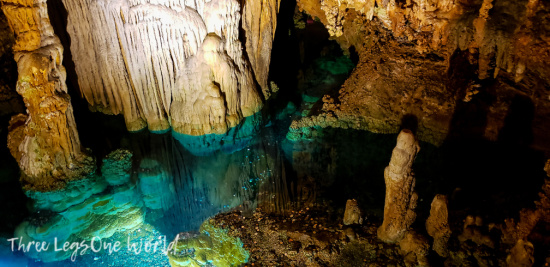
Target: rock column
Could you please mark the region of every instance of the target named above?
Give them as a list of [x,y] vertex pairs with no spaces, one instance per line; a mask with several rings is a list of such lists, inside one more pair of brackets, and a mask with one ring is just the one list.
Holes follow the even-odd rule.
[[410,130],[404,129],[399,134],[397,140],[397,144],[393,151],[389,166],[387,166],[384,172],[386,187],[384,214],[383,224],[378,228],[378,238],[387,243],[394,243],[398,242],[403,238],[405,233],[416,218],[416,214],[414,210],[417,204],[417,195],[414,191],[415,182],[414,175],[412,171],[412,165],[417,154],[420,148],[414,135]]
[[88,174],[93,170],[93,159],[84,152],[81,146],[65,81],[66,73],[62,64],[63,58],[63,47],[54,32],[48,17],[46,0],[1,0],[2,9],[8,21],[16,36],[16,42],[13,48],[15,60],[18,66],[18,79],[16,87],[17,91],[23,98],[27,111],[26,115],[21,114],[14,116],[10,122],[8,144],[11,154],[16,158],[22,173],[22,182],[26,189],[34,189],[44,191],[63,187],[66,181]]

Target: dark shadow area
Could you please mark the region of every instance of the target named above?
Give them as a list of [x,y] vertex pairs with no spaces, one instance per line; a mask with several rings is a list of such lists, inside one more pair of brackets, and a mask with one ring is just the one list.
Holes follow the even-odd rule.
[[532,126],[535,112],[535,108],[533,102],[529,97],[517,94],[512,100],[507,116],[504,121],[504,125],[499,133],[498,141],[505,145],[512,146],[521,146],[525,147],[531,145],[533,141],[533,133]]
[[405,114],[407,115],[403,116],[401,124],[401,129],[399,130],[407,129],[411,131],[412,133],[416,135],[418,127],[418,119],[415,115],[409,114]]
[[[494,87],[498,84],[492,79],[478,85],[479,92],[468,101],[464,101],[463,97],[471,84],[463,81],[476,81],[475,73],[467,74],[466,69],[475,69],[466,60],[464,55],[456,54],[452,61],[450,71],[450,82],[459,88],[456,108],[451,123],[448,137],[435,155],[432,162],[435,176],[422,177],[422,179],[428,178],[433,185],[433,194],[438,193],[448,194],[451,210],[463,217],[451,219],[459,222],[468,214],[483,216],[487,221],[500,222],[506,218],[517,218],[522,208],[532,207],[546,175],[543,170],[545,160],[544,154],[529,147],[532,141],[532,124],[534,109],[532,101],[526,97],[516,96],[512,101],[497,142],[490,141],[485,138],[489,111],[496,98]],[[427,174],[427,169],[419,173]]]

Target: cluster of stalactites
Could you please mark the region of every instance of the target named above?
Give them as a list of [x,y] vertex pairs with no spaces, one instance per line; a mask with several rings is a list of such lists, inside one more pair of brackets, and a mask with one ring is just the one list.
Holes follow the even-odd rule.
[[[279,0],[245,1],[244,7],[236,0],[191,1],[181,0],[119,0],[115,1],[95,0],[63,0],[68,12],[68,31],[72,39],[71,49],[76,66],[80,90],[91,106],[106,113],[124,114],[127,128],[133,132],[147,127],[153,131],[163,131],[171,128],[180,133],[194,135],[224,133],[243,119],[259,111],[262,105],[262,88],[267,95],[267,74]],[[247,34],[245,44],[240,42],[241,26]]]
[[[539,0],[530,0],[525,2],[484,0],[478,3],[467,4],[461,1],[447,0],[438,1],[424,0],[411,0],[404,4],[397,0],[299,0],[298,6],[310,14],[321,15],[321,20],[331,35],[337,38],[345,34],[346,13],[352,10],[362,15],[368,20],[376,18],[386,28],[391,30],[396,38],[402,37],[415,44],[416,49],[421,53],[429,53],[446,54],[449,58],[456,49],[465,50],[478,54],[479,79],[484,79],[492,76],[496,78],[499,72],[503,70],[513,75],[517,83],[524,77],[527,64],[535,68],[542,69],[549,67],[541,57],[550,51],[550,42],[546,34],[535,33],[532,26],[542,23],[536,14],[542,9],[544,4]],[[492,66],[492,62],[496,62],[496,66]]]

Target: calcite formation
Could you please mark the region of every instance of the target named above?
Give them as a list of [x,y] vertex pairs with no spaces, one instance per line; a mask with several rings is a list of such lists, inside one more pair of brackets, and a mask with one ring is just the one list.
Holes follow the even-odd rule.
[[323,23],[333,39],[337,41],[343,49],[356,51],[359,59],[356,68],[337,94],[327,95],[323,100],[323,109],[295,123],[292,130],[315,126],[361,129],[381,133],[395,133],[399,131],[402,118],[408,115],[416,116],[418,123],[417,135],[419,139],[439,145],[458,129],[472,136],[496,140],[505,123],[505,116],[511,112],[511,101],[518,95],[528,98],[536,108],[533,118],[524,118],[533,121],[534,144],[539,147],[550,148],[545,134],[550,128],[547,118],[550,113],[550,94],[548,90],[550,65],[550,31],[539,25],[548,25],[549,4],[539,0],[523,1],[454,1],[450,0],[438,1],[413,0],[404,2],[393,0],[297,0],[298,7]]
[[63,48],[53,30],[50,24],[45,0],[2,0],[2,9],[8,21],[16,36],[15,44],[13,50],[18,69],[17,91],[22,97],[27,109],[27,114],[14,116],[10,122],[8,144],[11,153],[16,159],[19,164],[22,174],[22,181],[26,189],[49,190],[61,187],[69,180],[85,176],[94,170],[94,159],[89,157],[81,146],[73,115],[73,111],[65,82],[66,73],[62,64],[63,58]]
[[[145,211],[141,193],[136,183],[127,181],[123,184],[117,184],[122,180],[131,176],[132,154],[125,150],[116,150],[108,155],[103,161],[101,168],[102,176],[94,175],[88,179],[73,180],[68,182],[64,188],[58,190],[45,192],[31,191],[28,195],[33,200],[32,210],[39,210],[16,227],[14,236],[23,239],[21,243],[32,242],[46,242],[51,244],[45,251],[39,251],[32,249],[25,252],[25,256],[45,262],[56,262],[78,256],[83,256],[86,252],[78,251],[75,256],[74,250],[65,250],[59,249],[65,242],[74,243],[88,242],[94,238],[108,239],[120,231],[133,231],[144,225]],[[53,244],[57,241],[58,250]],[[124,239],[129,237],[124,235]]]
[[412,170],[412,165],[420,148],[417,140],[411,130],[403,129],[397,137],[397,144],[392,153],[390,163],[386,168],[384,172],[384,177],[386,185],[385,203],[384,210],[384,217],[382,225],[378,229],[378,238],[387,243],[395,243],[400,241],[416,218],[416,214],[414,210],[416,208],[418,196],[414,191],[415,183],[415,179]]
[[518,240],[515,246],[510,250],[510,254],[507,256],[506,261],[507,266],[528,267],[533,266],[535,262],[534,253],[534,247],[531,242],[522,240]]
[[262,101],[269,93],[267,78],[271,52],[280,0],[243,1],[229,0],[198,1],[180,0],[63,0],[68,13],[68,29],[72,42],[71,48],[81,92],[94,109],[110,114],[124,114],[127,127],[130,131],[137,131],[146,127],[153,132],[165,131],[171,128],[178,133],[189,135],[222,134],[245,118],[257,113],[262,106]]
[[434,239],[432,249],[437,252],[440,256],[444,257],[448,256],[448,252],[447,243],[452,233],[449,224],[448,203],[446,195],[436,195],[433,200],[431,204],[430,215],[426,222],[426,229],[429,235]]
[[172,267],[189,266],[238,266],[247,262],[250,254],[243,246],[243,242],[239,238],[228,235],[228,231],[217,227],[211,224],[209,220],[203,223],[200,228],[200,234],[185,233],[181,233],[177,235],[174,241],[175,245],[172,250],[168,252],[169,262]]
[[344,214],[343,223],[346,225],[357,224],[361,224],[363,223],[363,219],[361,216],[361,211],[356,200],[355,199],[351,199],[346,201],[346,208]]
[[430,266],[427,257],[429,253],[429,247],[428,240],[421,235],[413,231],[408,231],[403,238],[399,243],[400,252],[404,257],[405,266],[409,267],[416,266],[423,267]]

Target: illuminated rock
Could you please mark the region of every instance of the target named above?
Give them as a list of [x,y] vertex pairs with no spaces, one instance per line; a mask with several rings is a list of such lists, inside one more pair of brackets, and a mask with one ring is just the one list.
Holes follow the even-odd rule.
[[358,205],[357,201],[354,199],[349,199],[351,200],[347,200],[344,215],[343,222],[345,225],[356,224],[362,224],[363,220],[361,216],[361,212]]
[[430,266],[427,258],[429,251],[429,247],[428,240],[421,235],[412,231],[407,231],[404,237],[399,243],[400,252],[404,257],[405,266],[409,267],[416,266],[423,267]]
[[412,165],[417,154],[420,148],[416,139],[411,130],[403,129],[397,138],[397,144],[392,153],[390,163],[386,168],[384,172],[384,177],[386,185],[385,203],[384,210],[384,217],[382,225],[378,229],[378,238],[387,243],[394,243],[399,242],[416,218],[416,214],[414,210],[416,208],[418,196],[414,191],[415,181],[414,175],[412,171]]
[[436,195],[433,200],[431,204],[430,216],[428,218],[426,222],[426,229],[428,233],[434,240],[433,244],[432,249],[437,252],[440,256],[444,257],[448,256],[447,243],[451,235],[451,230],[449,225],[448,204],[447,197],[444,195]]
[[[338,96],[326,95],[321,103],[323,108],[315,113],[296,121],[291,130],[297,131],[290,137],[295,138],[302,132],[307,135],[303,127],[335,127],[367,130],[378,133],[397,133],[400,129],[402,118],[409,113],[418,119],[417,139],[440,146],[445,140],[461,131],[476,138],[482,137],[497,141],[512,100],[516,94],[527,96],[536,107],[533,126],[534,144],[547,150],[550,146],[546,133],[550,130],[548,93],[550,62],[550,31],[534,25],[546,25],[550,6],[538,0],[526,1],[497,1],[489,0],[473,2],[445,0],[439,1],[411,0],[406,3],[394,0],[297,0],[297,6],[314,18],[318,18],[343,49],[356,52],[359,59],[356,67],[339,91]],[[470,113],[473,119],[461,117]]]
[[[129,181],[131,170],[131,153],[125,150],[116,150],[108,155],[103,161],[102,171],[105,177],[94,175],[87,178],[68,182],[64,188],[45,192],[33,191],[26,191],[27,195],[33,200],[32,207],[34,213],[16,228],[14,237],[23,237],[23,244],[31,241],[52,243],[47,251],[36,251],[35,249],[25,252],[25,256],[47,262],[61,261],[73,256],[74,249],[67,251],[55,251],[54,242],[57,242],[59,248],[66,242],[72,243],[88,242],[94,238],[106,239],[112,237],[116,232],[136,230],[143,225],[145,217],[141,192],[134,182]],[[125,181],[123,185],[111,186],[110,183],[120,183],[120,176]]]
[[176,244],[168,255],[171,267],[196,266],[217,266],[221,267],[238,266],[248,261],[249,256],[249,252],[243,248],[243,242],[238,238],[229,236],[226,230],[213,226],[208,220],[201,225],[200,234],[180,233],[173,242]]
[[[127,127],[132,132],[148,127],[153,132],[167,131],[171,126],[175,132],[188,135],[223,134],[243,120],[259,111],[262,106],[262,98],[268,96],[267,75],[280,0],[247,1],[243,3],[233,0],[194,1],[174,0],[118,0],[114,1],[98,0],[63,0],[68,12],[68,30],[72,41],[71,49],[82,94],[95,109],[110,114],[124,114]],[[240,36],[247,40],[245,44],[241,43]]]
[[16,36],[16,42],[13,48],[18,70],[17,92],[22,96],[27,110],[27,114],[14,116],[10,122],[8,144],[11,153],[17,161],[22,172],[21,179],[25,189],[29,189],[45,191],[62,188],[67,181],[85,177],[94,170],[94,159],[88,155],[81,146],[65,81],[66,75],[65,69],[62,64],[63,58],[63,49],[50,24],[45,0],[2,0],[2,9],[7,19]]
[[515,246],[510,250],[510,254],[507,256],[506,261],[507,266],[529,267],[534,265],[535,261],[534,254],[534,247],[531,242],[522,240],[518,240]]

